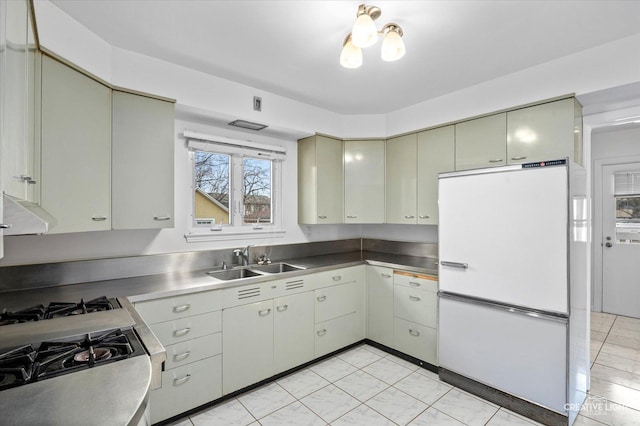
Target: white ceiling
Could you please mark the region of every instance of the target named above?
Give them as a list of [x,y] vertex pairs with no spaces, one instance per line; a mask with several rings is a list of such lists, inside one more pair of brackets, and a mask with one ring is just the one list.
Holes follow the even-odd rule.
[[387,63],[380,59],[380,42],[363,50],[364,66],[354,70],[344,69],[338,64],[343,39],[350,31],[360,1],[282,1],[144,0],[51,0],[54,4],[112,45],[175,63],[340,113],[368,114],[385,113],[608,42],[640,33],[640,1],[593,0],[585,1],[505,1],[373,1],[369,3],[382,8],[382,15],[376,22],[378,29],[388,22],[395,22],[403,28],[407,55],[397,62]]

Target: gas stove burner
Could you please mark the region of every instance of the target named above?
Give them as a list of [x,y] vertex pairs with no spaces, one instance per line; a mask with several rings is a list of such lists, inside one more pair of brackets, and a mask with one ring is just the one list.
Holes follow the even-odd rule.
[[40,320],[44,318],[45,313],[45,309],[43,305],[37,305],[32,307],[15,312],[9,312],[5,311],[0,314],[0,325],[6,325]]
[[0,354],[0,390],[5,389],[23,384],[29,381],[31,377],[32,366],[36,355],[35,351],[31,345],[19,347],[7,352]]
[[[114,353],[117,353],[116,349],[112,348],[98,348],[94,350],[91,346],[89,349],[75,354],[72,358],[73,363],[95,363],[108,360],[112,357]],[[65,361],[63,365],[67,362]]]
[[70,316],[114,309],[113,305],[105,296],[85,302],[82,299],[80,303],[67,303],[53,302],[49,304],[45,317],[47,319],[65,316]]
[[0,326],[26,322],[29,322],[66,316],[70,316],[103,311],[112,310],[119,307],[115,299],[109,299],[104,296],[86,302],[82,299],[80,303],[56,302],[52,302],[45,309],[44,305],[37,305],[33,307],[14,312],[7,312],[6,310],[0,313]]

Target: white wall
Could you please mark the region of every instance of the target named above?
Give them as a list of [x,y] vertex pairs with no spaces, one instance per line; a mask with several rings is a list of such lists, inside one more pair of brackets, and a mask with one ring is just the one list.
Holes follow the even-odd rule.
[[[616,41],[384,115],[341,115],[280,96],[135,53],[112,47],[49,2],[42,0],[35,3],[41,45],[112,84],[174,98],[180,106],[196,109],[210,115],[212,124],[218,117],[233,117],[268,123],[273,130],[285,136],[280,144],[286,145],[290,153],[283,170],[286,188],[284,203],[286,235],[276,241],[249,241],[261,244],[310,241],[363,236],[397,240],[437,242],[437,226],[370,225],[342,225],[298,226],[296,220],[297,189],[295,137],[287,139],[286,135],[295,135],[319,132],[346,138],[380,137],[407,132],[573,92],[579,94],[640,81],[640,35]],[[100,257],[212,249],[240,246],[248,241],[227,242],[186,243],[184,236],[187,227],[190,198],[190,170],[182,141],[176,140],[176,228],[168,230],[114,231],[60,235],[5,237],[5,256],[0,265]],[[263,113],[253,112],[252,99],[254,95],[263,96]],[[223,130],[204,124],[201,119],[198,124],[209,133],[220,134]],[[178,121],[176,127],[179,132],[185,123]]]
[[640,34],[577,53],[433,99],[387,114],[387,134],[392,135],[463,119],[559,96],[574,93],[578,95],[640,81]]

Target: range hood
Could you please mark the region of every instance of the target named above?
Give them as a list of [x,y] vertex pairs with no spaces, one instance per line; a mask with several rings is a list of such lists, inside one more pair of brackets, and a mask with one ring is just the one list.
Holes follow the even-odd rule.
[[55,219],[39,205],[4,194],[3,195],[3,201],[4,215],[3,222],[12,226],[4,230],[4,235],[42,234],[47,232],[50,226],[56,223]]

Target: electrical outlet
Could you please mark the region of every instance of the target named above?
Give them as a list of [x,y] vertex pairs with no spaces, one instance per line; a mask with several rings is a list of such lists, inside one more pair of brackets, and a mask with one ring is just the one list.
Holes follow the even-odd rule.
[[262,105],[262,98],[260,97],[254,96],[253,99],[253,107],[254,111],[261,111]]

